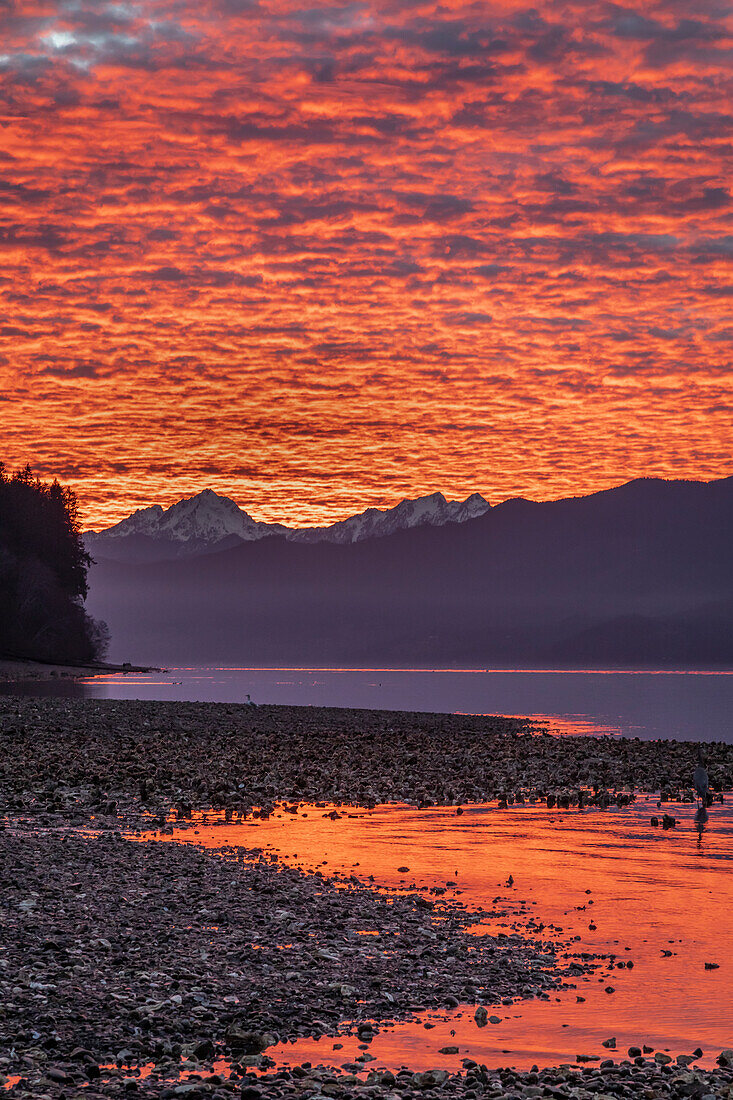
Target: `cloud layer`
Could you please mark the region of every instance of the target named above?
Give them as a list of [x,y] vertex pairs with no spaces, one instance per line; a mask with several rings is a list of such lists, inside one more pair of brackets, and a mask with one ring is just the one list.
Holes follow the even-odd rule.
[[479,3],[472,0],[386,0],[301,7],[289,0],[0,0],[0,420],[6,457],[68,479],[79,489],[90,522],[112,522],[142,503],[170,501],[206,485],[228,492],[260,518],[317,523],[426,490],[549,497],[599,488],[641,474],[712,477],[732,472],[731,343],[733,336],[733,204],[731,192],[733,26],[730,6],[717,0],[646,2]]

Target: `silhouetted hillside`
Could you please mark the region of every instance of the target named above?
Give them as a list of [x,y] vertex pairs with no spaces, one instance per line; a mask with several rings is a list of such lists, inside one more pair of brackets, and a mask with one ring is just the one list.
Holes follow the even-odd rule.
[[102,656],[107,642],[106,625],[92,620],[84,611],[83,600],[87,593],[87,571],[90,561],[82,545],[74,493],[55,482],[46,485],[34,477],[28,467],[9,478],[0,463],[0,655],[54,661],[86,662]]
[[191,560],[153,565],[99,564],[91,574],[91,607],[112,624],[117,659],[134,652],[146,660],[196,662],[216,661],[257,665],[411,665],[500,666],[733,664],[733,478],[711,483],[640,480],[592,496],[545,503],[511,500],[464,524],[418,528],[351,545],[299,544],[275,537]]

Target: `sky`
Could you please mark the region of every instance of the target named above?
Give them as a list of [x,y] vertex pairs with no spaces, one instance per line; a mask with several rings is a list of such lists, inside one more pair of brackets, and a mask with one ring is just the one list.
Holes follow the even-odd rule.
[[726,0],[504,2],[389,0],[303,5],[291,0],[0,0],[0,457],[73,485],[87,526],[104,526],[151,502],[168,503],[207,487],[230,495],[258,519],[317,524],[435,490],[455,498],[480,490],[493,503],[518,494],[542,500],[594,491],[640,476],[714,478],[732,474],[733,204],[731,199],[733,8]]

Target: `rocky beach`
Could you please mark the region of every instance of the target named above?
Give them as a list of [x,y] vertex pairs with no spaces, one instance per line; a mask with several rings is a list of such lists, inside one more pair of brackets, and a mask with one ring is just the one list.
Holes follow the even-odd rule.
[[[352,809],[394,802],[421,808],[493,803],[492,814],[525,804],[572,812],[585,805],[613,812],[652,790],[670,818],[693,797],[689,784],[695,760],[694,745],[605,738],[556,738],[516,719],[309,708],[35,699],[0,697],[0,874],[0,1083],[12,1097],[147,1096],[386,1098],[443,1095],[508,1097],[733,1096],[733,1052],[720,1052],[716,1067],[698,1068],[699,1051],[678,1054],[609,1045],[604,1062],[517,1071],[464,1058],[460,1071],[385,1067],[368,1053],[376,1035],[393,1024],[463,1007],[480,1027],[510,1005],[553,996],[588,981],[606,981],[618,963],[614,954],[589,951],[565,932],[530,921],[509,936],[491,927],[504,902],[482,910],[465,905],[456,891],[380,891],[363,872],[305,871],[252,846],[208,848],[168,840],[173,826],[195,829],[201,813],[214,810],[223,823],[255,821],[308,804],[334,805],[334,828]],[[733,785],[733,746],[710,745],[712,797],[723,798]],[[284,1065],[272,1052],[303,1037],[322,1038],[323,1064]],[[339,1035],[359,1038],[359,1058],[347,1063],[339,1054]]]
[[82,664],[46,662],[32,660],[0,658],[0,684],[30,683],[40,681],[69,680],[81,679],[92,675],[113,672],[122,674],[153,671],[149,666],[117,665],[102,661]]
[[74,679],[88,674],[88,670],[83,670],[76,666],[65,664],[55,664],[26,660],[0,659],[0,683],[15,683],[27,681],[62,679]]

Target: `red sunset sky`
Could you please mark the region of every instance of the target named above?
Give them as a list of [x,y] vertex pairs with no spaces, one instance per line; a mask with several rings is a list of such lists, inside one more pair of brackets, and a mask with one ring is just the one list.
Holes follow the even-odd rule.
[[107,525],[146,503],[172,501],[208,486],[231,495],[259,519],[320,523],[437,488],[454,497],[481,490],[493,502],[518,494],[544,499],[598,489],[641,475],[713,478],[732,473],[731,350],[733,331],[731,140],[732,8],[723,1],[479,3],[463,0],[297,4],[289,0],[0,0],[0,420],[4,459],[68,481],[78,492],[86,523]]

